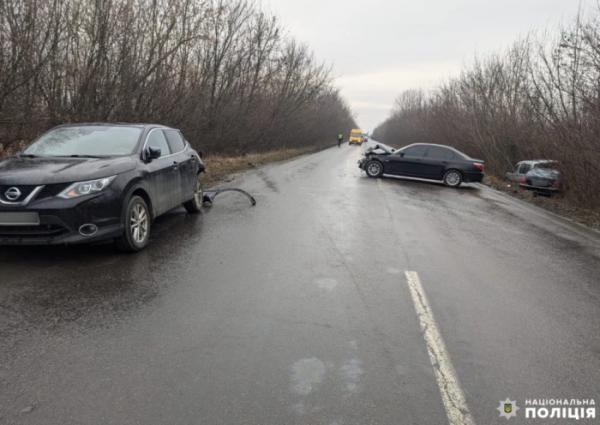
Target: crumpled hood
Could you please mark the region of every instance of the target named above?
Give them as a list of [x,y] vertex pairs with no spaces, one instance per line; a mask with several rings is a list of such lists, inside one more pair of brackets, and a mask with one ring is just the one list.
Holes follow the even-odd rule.
[[96,179],[119,174],[136,168],[133,157],[103,158],[53,158],[47,157],[33,158],[17,157],[9,158],[0,162],[0,185],[36,185],[64,183]]

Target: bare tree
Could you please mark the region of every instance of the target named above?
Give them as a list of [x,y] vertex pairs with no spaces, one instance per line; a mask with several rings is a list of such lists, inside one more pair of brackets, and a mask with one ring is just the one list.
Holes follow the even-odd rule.
[[157,122],[181,127],[192,143],[206,151],[218,153],[240,153],[285,147],[320,146],[333,142],[335,134],[352,126],[354,121],[348,107],[332,87],[329,70],[316,61],[307,47],[286,36],[278,21],[249,0],[0,0],[0,156],[55,124],[66,122],[96,121]]

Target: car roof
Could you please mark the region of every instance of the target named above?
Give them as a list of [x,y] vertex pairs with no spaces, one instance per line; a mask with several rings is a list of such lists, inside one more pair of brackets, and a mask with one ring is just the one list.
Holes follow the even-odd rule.
[[527,160],[519,161],[518,164],[529,164],[533,165],[543,163],[558,163],[558,161],[554,160],[543,159],[539,159],[537,160]]
[[80,123],[70,123],[64,124],[54,127],[55,128],[73,127],[90,126],[101,126],[124,127],[135,127],[145,129],[156,128],[173,129],[173,128],[161,124],[143,123],[137,123],[115,122],[84,122]]

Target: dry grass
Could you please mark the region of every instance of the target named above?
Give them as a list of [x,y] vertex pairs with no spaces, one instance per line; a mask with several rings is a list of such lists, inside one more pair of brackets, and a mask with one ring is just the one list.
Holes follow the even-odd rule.
[[260,153],[248,154],[240,156],[209,156],[204,159],[206,166],[205,185],[208,186],[224,181],[228,175],[246,170],[264,164],[289,159],[304,154],[315,151],[315,148],[307,148],[301,149],[293,148],[289,148]]
[[600,231],[600,211],[596,209],[577,207],[563,194],[556,194],[552,196],[537,196],[531,191],[520,188],[518,184],[493,176],[486,175],[483,183],[493,188],[501,191],[517,198],[528,202],[562,216]]

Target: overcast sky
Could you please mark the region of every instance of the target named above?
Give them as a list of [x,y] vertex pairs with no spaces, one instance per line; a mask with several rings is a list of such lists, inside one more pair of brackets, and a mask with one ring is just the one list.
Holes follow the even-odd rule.
[[[264,6],[280,18],[290,35],[310,45],[317,57],[333,66],[336,82],[346,100],[350,103],[362,128],[369,131],[386,118],[397,95],[404,89],[417,88],[427,89],[458,72],[463,64],[468,63],[476,53],[483,54],[504,49],[520,36],[534,29],[542,30],[569,23],[577,13],[579,0],[329,0],[263,0]],[[590,4],[595,0],[582,0],[584,5]]]

